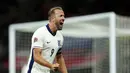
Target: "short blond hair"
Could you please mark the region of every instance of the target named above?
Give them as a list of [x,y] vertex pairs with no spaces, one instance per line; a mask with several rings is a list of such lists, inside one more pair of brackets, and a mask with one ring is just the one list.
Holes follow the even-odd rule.
[[55,15],[55,10],[59,9],[57,10],[63,10],[62,7],[57,6],[52,8],[51,8],[48,13],[48,17],[49,21],[51,17],[54,13]]

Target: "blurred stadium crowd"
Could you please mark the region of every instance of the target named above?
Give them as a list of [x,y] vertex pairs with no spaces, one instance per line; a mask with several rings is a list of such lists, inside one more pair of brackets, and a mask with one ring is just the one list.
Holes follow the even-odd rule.
[[33,21],[47,20],[47,13],[48,9],[54,6],[62,6],[65,12],[66,17],[77,16],[81,15],[85,15],[97,13],[113,11],[118,14],[128,16],[130,16],[129,1],[127,0],[0,0],[0,33],[1,33],[0,40],[0,72],[3,73],[8,73],[8,26],[14,23],[30,22]]

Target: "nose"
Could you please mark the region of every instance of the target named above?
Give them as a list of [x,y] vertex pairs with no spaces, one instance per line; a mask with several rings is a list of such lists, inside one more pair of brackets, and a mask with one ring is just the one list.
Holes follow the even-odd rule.
[[65,19],[62,19],[63,23]]
[[62,17],[62,21],[66,20],[65,19],[65,17]]

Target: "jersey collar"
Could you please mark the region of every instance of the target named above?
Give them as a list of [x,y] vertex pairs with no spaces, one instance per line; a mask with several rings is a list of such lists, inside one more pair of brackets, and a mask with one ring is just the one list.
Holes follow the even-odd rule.
[[48,23],[46,26],[49,32],[54,36],[57,34],[55,33],[53,33],[50,28]]

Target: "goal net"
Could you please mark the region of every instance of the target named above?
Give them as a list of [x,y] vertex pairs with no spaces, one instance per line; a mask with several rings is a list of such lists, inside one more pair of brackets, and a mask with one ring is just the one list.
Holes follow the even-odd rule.
[[[66,18],[65,23],[63,27],[62,33],[64,37],[63,53],[68,71],[70,73],[130,73],[130,24],[130,19],[129,17],[119,16],[112,12],[107,12],[109,13],[102,13],[90,15],[88,15],[73,17]],[[24,71],[26,67],[28,58],[30,53],[31,41],[31,37],[34,31],[38,28],[47,24],[48,23],[47,19],[46,21],[28,22],[24,23],[12,24],[9,28],[9,73],[24,73]]]

